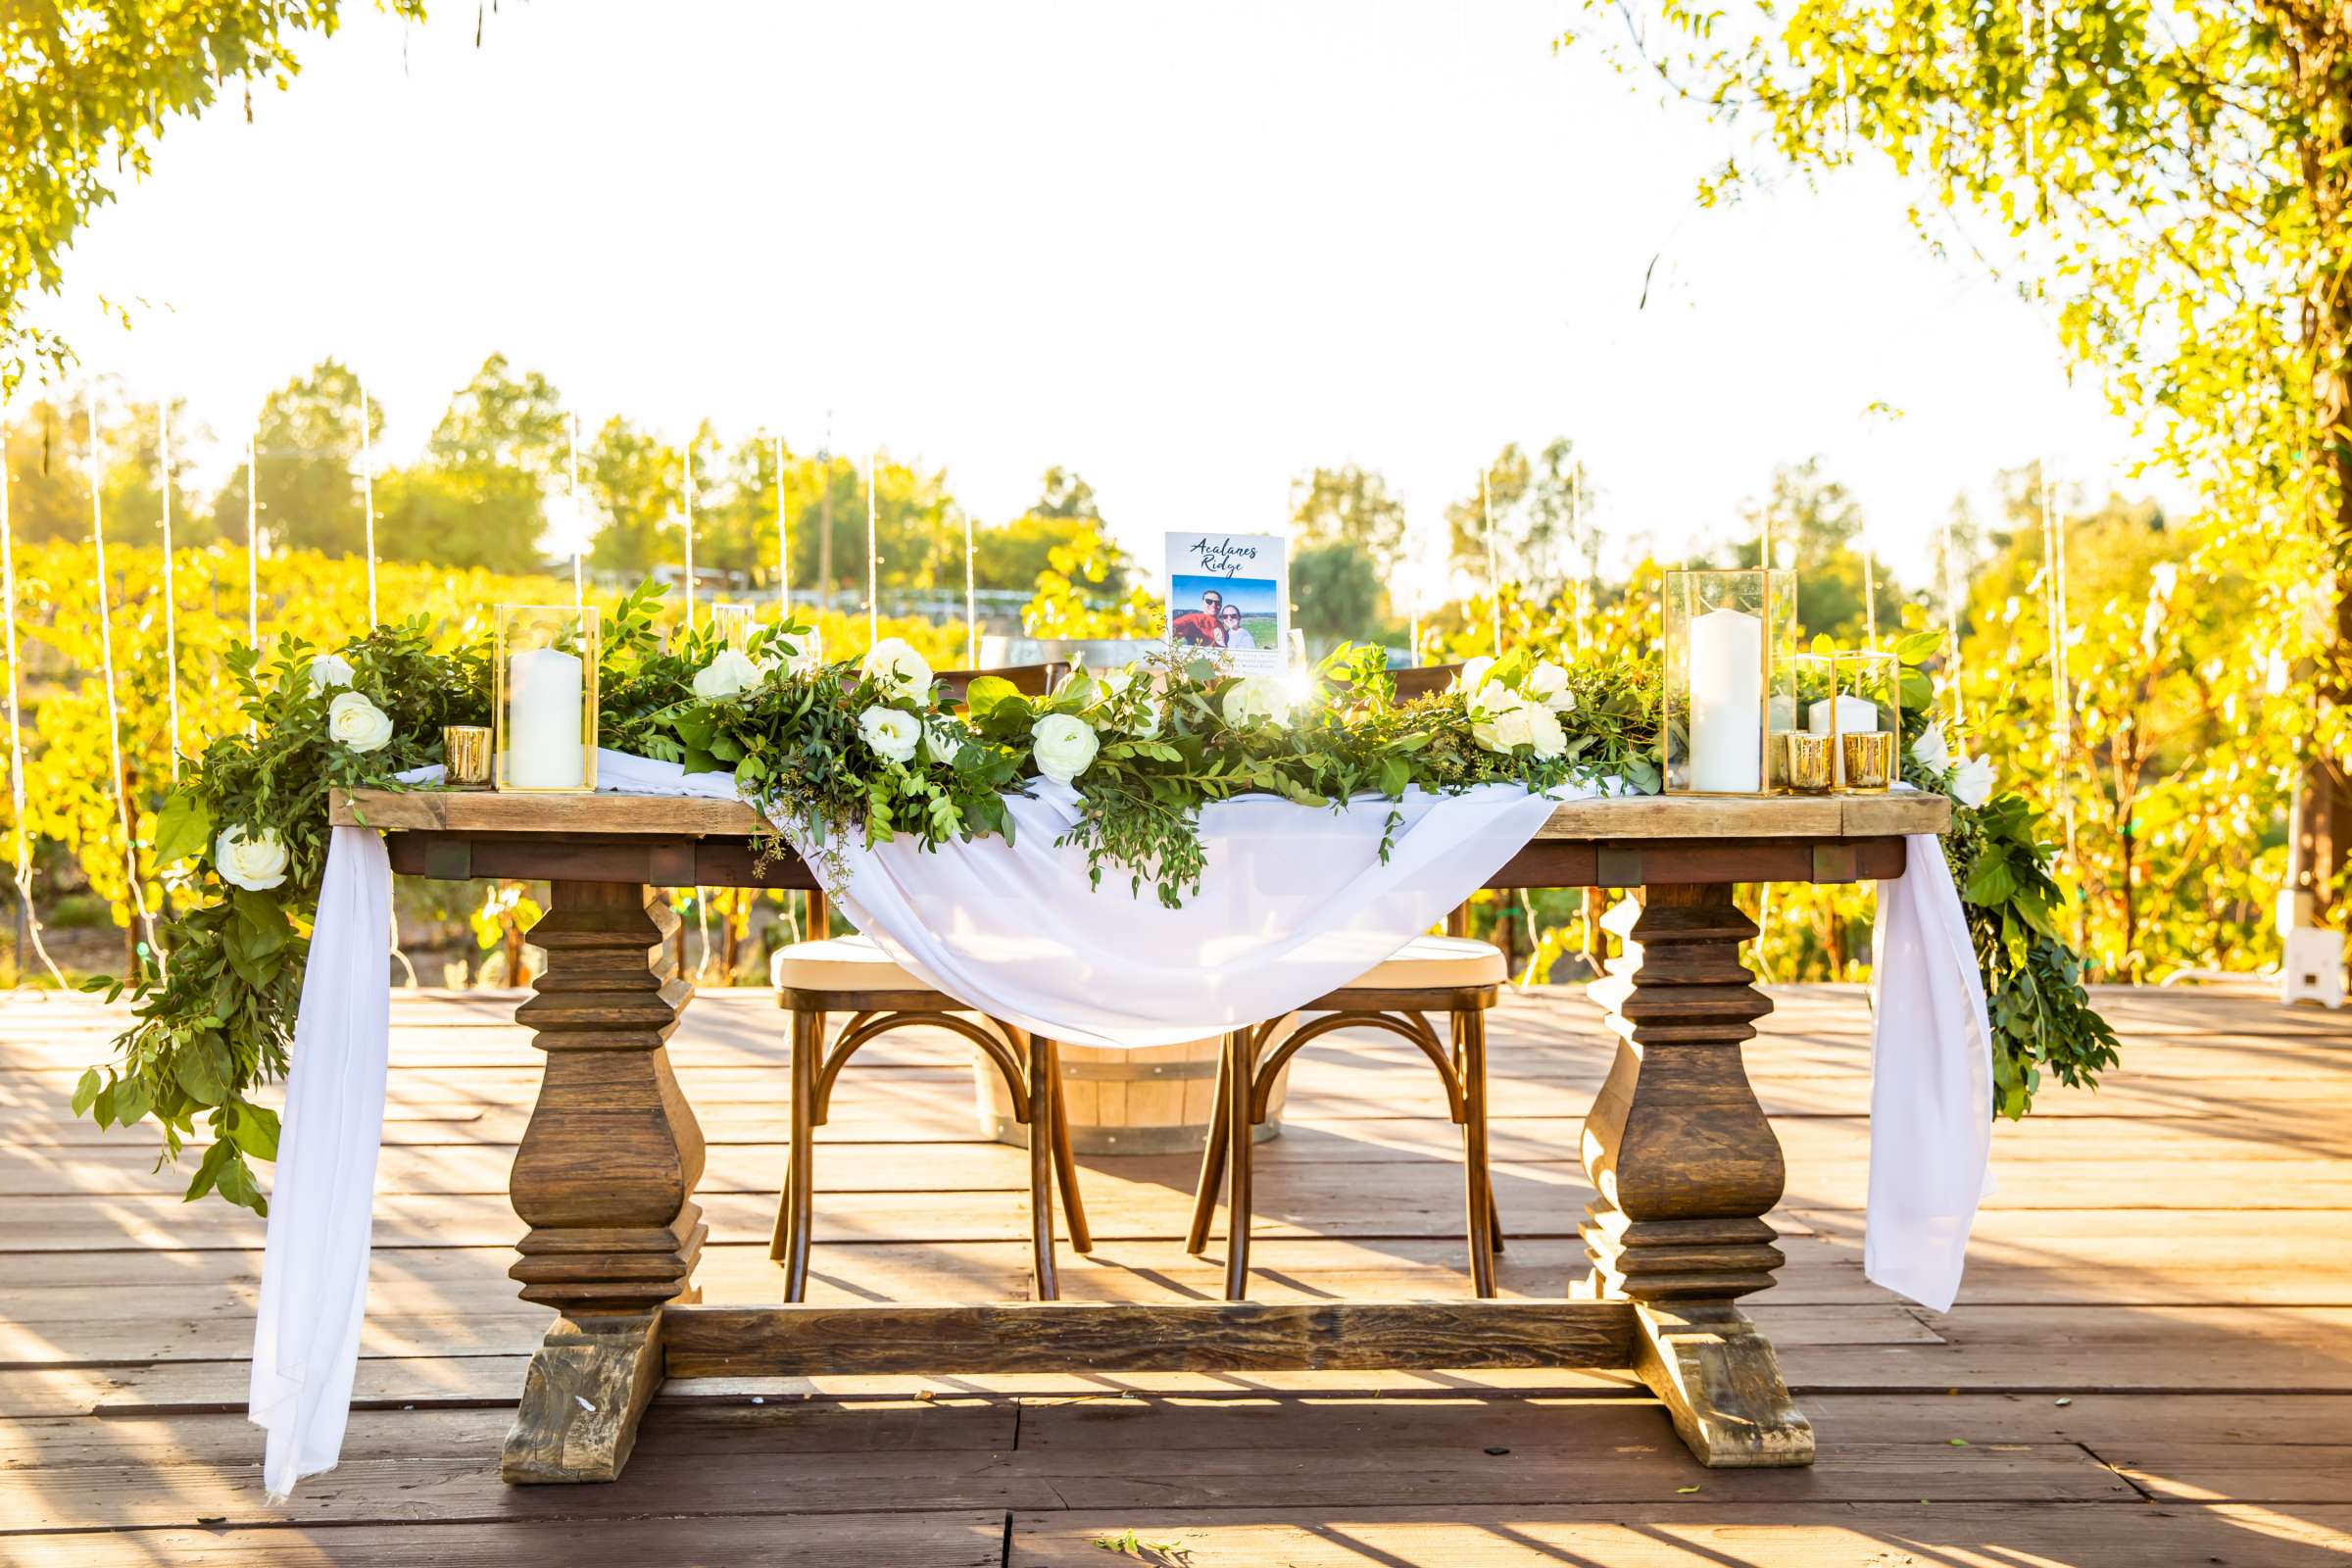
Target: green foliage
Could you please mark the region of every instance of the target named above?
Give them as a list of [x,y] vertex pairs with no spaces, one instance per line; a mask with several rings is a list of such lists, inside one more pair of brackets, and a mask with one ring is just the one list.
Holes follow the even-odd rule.
[[1385,595],[1382,578],[1366,546],[1340,538],[1300,545],[1292,556],[1290,565],[1290,592],[1295,607],[1294,623],[1315,647],[1350,639],[1384,639],[1388,629],[1382,612]]
[[[74,1105],[105,1127],[153,1118],[174,1159],[202,1121],[212,1137],[186,1194],[191,1200],[211,1191],[259,1212],[266,1208],[247,1159],[275,1157],[275,1115],[246,1099],[256,1082],[283,1075],[309,940],[296,929],[313,916],[327,842],[326,805],[331,789],[381,785],[400,770],[438,760],[440,726],[487,719],[487,673],[478,653],[435,654],[422,618],[375,630],[339,651],[353,670],[349,683],[318,688],[310,677],[314,649],[296,639],[282,641],[267,669],[252,649],[232,649],[225,661],[253,733],[218,736],[159,815],[155,856],[161,864],[194,859],[200,884],[214,899],[172,922],[167,967],[132,981],[134,1025],[118,1042],[118,1060],[84,1075]],[[287,853],[282,883],[266,891],[228,885],[213,861],[217,830],[275,833]],[[392,720],[391,739],[375,751],[358,752],[329,737],[326,720],[329,703],[345,689],[364,694]]]

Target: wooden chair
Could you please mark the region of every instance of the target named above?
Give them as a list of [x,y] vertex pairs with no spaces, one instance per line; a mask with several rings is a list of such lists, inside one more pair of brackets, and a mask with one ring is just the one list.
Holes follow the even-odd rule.
[[[813,1134],[826,1120],[831,1094],[843,1068],[858,1050],[888,1032],[909,1026],[943,1027],[970,1041],[1004,1078],[1015,1120],[1030,1127],[1030,1202],[1033,1239],[1033,1293],[1038,1299],[1057,1299],[1053,1191],[1058,1183],[1072,1246],[1083,1254],[1092,1249],[1072,1156],[1054,1042],[1030,1036],[1001,1020],[979,1016],[902,968],[868,936],[832,939],[822,895],[811,895],[810,939],[779,949],[770,964],[781,1006],[792,1014],[791,1150],[769,1254],[785,1267],[785,1301],[805,1299],[812,1221]],[[1067,672],[1067,664],[1050,663],[986,670],[940,672],[939,683],[956,700],[981,675],[1001,675],[1027,695],[1043,695]],[[827,1019],[838,1012],[850,1015],[827,1050]]]
[[[1317,1035],[1348,1027],[1382,1028],[1414,1042],[1436,1065],[1446,1088],[1451,1118],[1465,1129],[1465,1175],[1473,1284],[1480,1298],[1494,1296],[1493,1254],[1505,1247],[1493,1193],[1486,1123],[1484,1014],[1508,975],[1499,949],[1470,940],[1467,904],[1448,913],[1446,939],[1420,938],[1353,985],[1312,1004],[1304,1011],[1333,1010],[1287,1034],[1291,1019],[1278,1020],[1228,1036],[1219,1073],[1218,1115],[1205,1150],[1187,1250],[1199,1254],[1207,1243],[1238,1114],[1244,1114],[1242,1155],[1230,1165],[1227,1298],[1242,1299],[1247,1286],[1250,1186],[1249,1130],[1264,1120],[1273,1084],[1298,1050]],[[1398,701],[1410,701],[1444,690],[1459,678],[1461,663],[1392,670]],[[1443,1052],[1423,1013],[1443,1005],[1450,1016],[1451,1053]],[[1250,1085],[1246,1097],[1233,1096],[1237,1081]],[[1261,1066],[1255,1059],[1271,1047]]]
[[[1304,1005],[1308,1021],[1276,1020],[1228,1033],[1218,1075],[1218,1107],[1204,1153],[1186,1249],[1197,1255],[1207,1248],[1221,1179],[1226,1189],[1228,1243],[1225,1297],[1231,1301],[1245,1298],[1248,1280],[1251,1200],[1252,1129],[1264,1120],[1272,1088],[1298,1049],[1324,1034],[1347,1028],[1377,1028],[1402,1037],[1418,1048],[1437,1070],[1446,1092],[1451,1120],[1463,1128],[1467,1228],[1473,1289],[1481,1298],[1495,1295],[1494,1256],[1504,1245],[1493,1195],[1487,1118],[1485,1017],[1506,977],[1503,956],[1492,944],[1425,935],[1351,984]],[[1449,1041],[1442,1041],[1426,1015],[1442,1010],[1449,1016]]]

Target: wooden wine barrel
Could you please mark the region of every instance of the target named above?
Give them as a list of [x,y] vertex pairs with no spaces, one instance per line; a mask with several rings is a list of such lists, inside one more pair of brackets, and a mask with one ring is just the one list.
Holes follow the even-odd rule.
[[[1058,1052],[1073,1151],[1081,1154],[1156,1154],[1197,1152],[1202,1148],[1214,1109],[1217,1064],[1223,1043],[1211,1038],[1168,1047],[1127,1051],[1060,1045]],[[1026,1148],[1029,1128],[1012,1119],[1010,1102],[1001,1075],[992,1067],[975,1062],[976,1102],[983,1137]],[[1287,1070],[1273,1090],[1267,1118],[1255,1131],[1255,1142],[1278,1137],[1288,1079]]]

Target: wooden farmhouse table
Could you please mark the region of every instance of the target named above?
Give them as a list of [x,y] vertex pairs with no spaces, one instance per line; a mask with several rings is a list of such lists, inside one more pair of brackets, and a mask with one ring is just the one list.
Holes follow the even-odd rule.
[[809,869],[787,850],[754,842],[760,821],[740,803],[671,798],[364,791],[335,798],[332,821],[383,829],[395,871],[428,877],[547,880],[551,904],[530,935],[549,964],[515,1013],[547,1055],[539,1095],[511,1172],[511,1200],[527,1227],[513,1273],[523,1298],[560,1313],[529,1367],[501,1466],[509,1483],[612,1481],[626,1463],[641,1415],[665,1376],[1527,1368],[1629,1368],[1656,1393],[1693,1454],[1712,1466],[1801,1466],[1814,1458],[1812,1428],[1790,1401],[1772,1347],[1738,1307],[1739,1298],[1765,1290],[1784,1259],[1766,1216],[1785,1190],[1783,1154],[1745,1075],[1740,1048],[1770,1008],[1739,952],[1757,930],[1733,903],[1735,883],[1857,881],[1902,875],[1906,834],[1944,832],[1950,808],[1939,795],[1624,798],[1566,804],[1488,886],[1636,889],[1640,964],[1591,987],[1620,1040],[1612,1068],[1584,1124],[1582,1158],[1598,1195],[1582,1229],[1592,1269],[1559,1299],[1466,1299],[1427,1302],[1008,1302],[989,1304],[702,1305],[694,1272],[707,1232],[695,1195],[705,1156],[703,1135],[666,1059],[665,1043],[693,992],[668,961],[677,918],[656,890],[696,885],[815,889]]

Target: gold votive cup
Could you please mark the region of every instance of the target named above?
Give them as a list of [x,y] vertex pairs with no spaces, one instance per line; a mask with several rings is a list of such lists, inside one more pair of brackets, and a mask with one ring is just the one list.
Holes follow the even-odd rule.
[[493,730],[488,726],[466,725],[446,725],[442,730],[446,761],[445,785],[452,788],[485,788],[490,784]]
[[1787,745],[1786,787],[1794,793],[1828,793],[1833,785],[1833,737],[1803,732],[1790,732],[1782,737]]
[[1891,781],[1896,737],[1887,731],[1846,733],[1838,737],[1842,747],[1844,783],[1848,789],[1869,791],[1888,789]]

